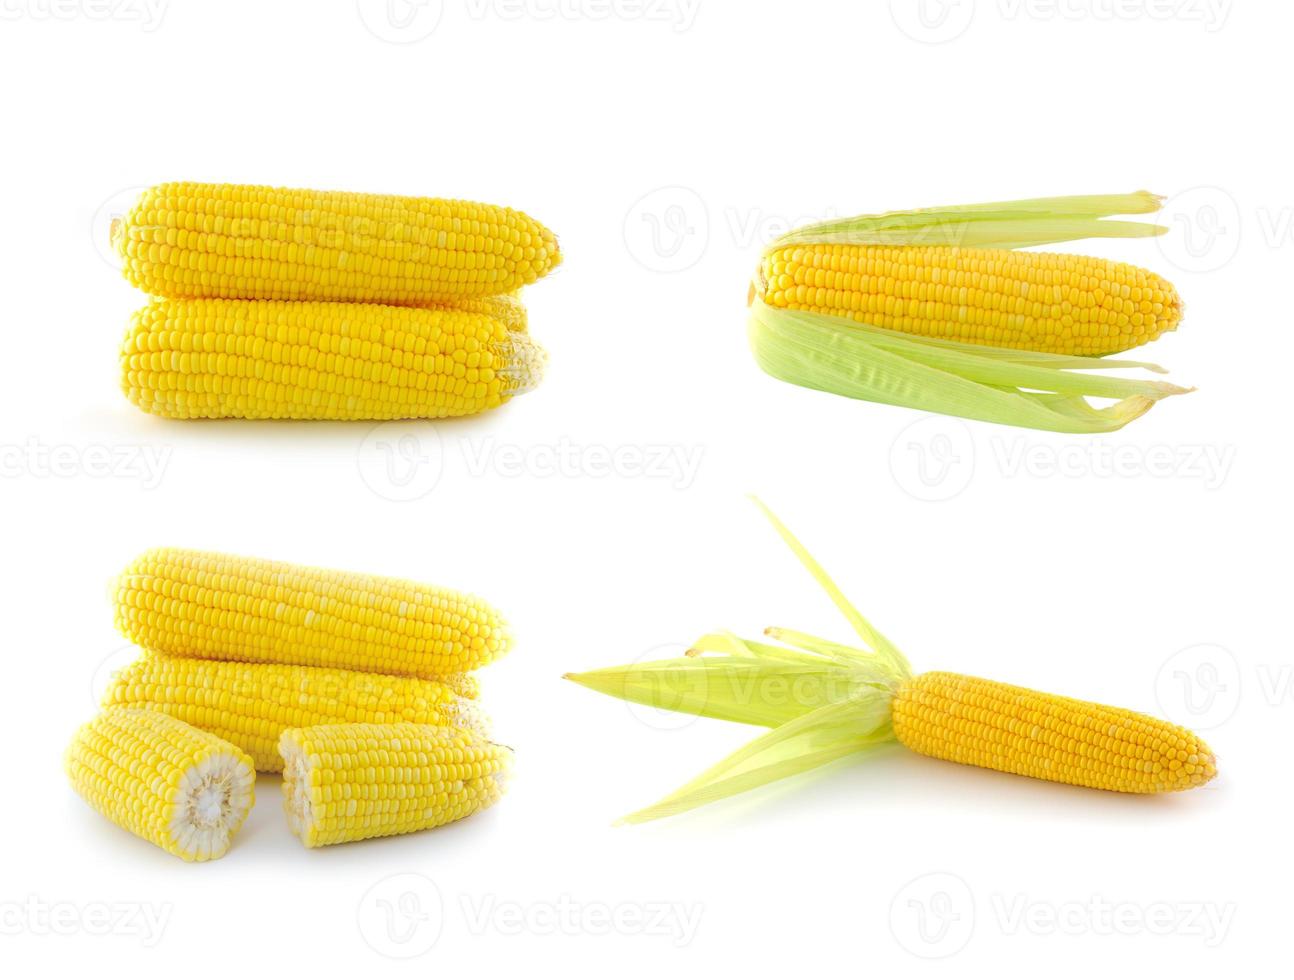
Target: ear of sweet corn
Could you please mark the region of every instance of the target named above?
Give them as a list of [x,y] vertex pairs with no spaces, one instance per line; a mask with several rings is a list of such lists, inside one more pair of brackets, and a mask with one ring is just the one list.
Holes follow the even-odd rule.
[[368,302],[419,305],[507,293],[543,277],[561,261],[556,239],[548,229],[521,212],[489,204],[391,195],[316,191],[229,184],[169,183],[149,188],[112,232],[127,280],[151,294],[164,297]]
[[67,751],[64,765],[73,787],[94,809],[121,827],[187,861],[202,861],[222,857],[253,804],[255,777],[251,758],[230,743],[159,712],[110,706],[78,731]]
[[779,247],[763,255],[757,281],[757,295],[771,307],[832,315],[920,337],[1066,355],[1099,356],[1138,347],[1177,327],[1183,307],[1174,287],[1155,273],[1123,263],[1078,255],[940,246],[811,244]]
[[330,668],[275,664],[253,664],[172,656],[150,653],[115,674],[103,698],[104,705],[145,708],[171,716],[232,743],[252,757],[256,770],[276,773],[282,767],[277,743],[282,732],[288,728],[347,722],[382,724],[413,723],[459,728],[484,734],[487,724],[477,703],[464,699],[442,682]]
[[444,309],[418,309],[366,304],[199,299],[155,301],[134,313],[120,351],[120,385],[129,400],[144,411],[170,418],[378,420],[464,416],[492,409],[538,385],[547,355],[526,333],[515,329],[515,311],[505,320],[490,314],[508,304],[475,302],[478,312]]
[[722,632],[704,637],[686,657],[567,676],[593,689],[659,708],[768,726],[766,732],[655,804],[623,818],[630,824],[673,815],[854,755],[873,752],[896,740],[914,751],[934,757],[1062,783],[1128,793],[1162,793],[1201,786],[1216,775],[1215,759],[1203,741],[1185,729],[1138,713],[959,675],[938,672],[914,676],[905,656],[853,607],[799,541],[765,508],[775,528],[851,624],[864,645],[858,649],[782,628],[767,631],[781,645],[741,639]]
[[1214,756],[1202,740],[1184,728],[1135,712],[953,673],[931,672],[911,678],[900,686],[891,705],[896,739],[913,751],[940,759],[1069,784],[1128,793],[1160,793],[1194,788],[1209,781],[1216,773]]
[[466,817],[492,804],[502,794],[512,751],[467,733],[422,725],[341,724],[289,729],[280,739],[284,776],[284,808],[291,829],[308,848],[426,830]]
[[305,665],[431,678],[471,671],[504,655],[511,644],[508,628],[498,611],[479,598],[445,588],[388,577],[316,568],[283,562],[186,549],[160,548],[145,552],[125,569],[115,583],[115,622],[123,636],[142,647],[168,654],[251,662]]
[[[1148,411],[1159,399],[1190,390],[1161,382],[1101,377],[1090,372],[1129,367],[1162,372],[1156,365],[1096,357],[1155,339],[1180,321],[1182,305],[1171,285],[1154,274],[1128,265],[1078,256],[1016,252],[1012,249],[1089,237],[1143,237],[1167,230],[1155,224],[1106,220],[1111,214],[1151,212],[1161,206],[1158,197],[1139,194],[1042,199],[860,216],[817,223],[785,235],[766,250],[750,294],[749,342],[760,368],[782,381],[855,398],[1010,425],[1073,433],[1114,431]],[[1097,407],[1088,398],[1111,398],[1114,403]]]

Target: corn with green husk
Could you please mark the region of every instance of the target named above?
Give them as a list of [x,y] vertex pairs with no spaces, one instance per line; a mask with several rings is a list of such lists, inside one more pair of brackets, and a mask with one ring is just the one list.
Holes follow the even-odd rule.
[[625,817],[623,822],[636,823],[674,815],[852,755],[866,753],[896,741],[918,753],[940,759],[1072,785],[1135,794],[1152,794],[1194,788],[1216,775],[1214,756],[1206,744],[1186,729],[1146,715],[959,674],[936,672],[914,674],[906,657],[862,616],[786,527],[763,508],[780,535],[848,620],[865,645],[860,649],[786,629],[766,630],[771,642],[743,639],[726,632],[703,636],[685,657],[565,675],[588,688],[636,703],[701,716],[767,727],[769,731],[654,805]]
[[[820,222],[785,234],[766,249],[750,291],[749,339],[759,367],[780,380],[849,397],[1004,424],[1071,433],[1112,432],[1145,413],[1160,399],[1191,390],[1165,382],[1092,373],[1116,368],[1164,373],[1156,364],[1106,357],[1153,340],[1177,327],[1184,308],[1173,286],[1155,273],[1123,263],[1077,255],[1018,251],[1023,248],[1089,238],[1138,238],[1163,234],[1167,228],[1145,222],[1108,220],[1111,215],[1151,213],[1161,208],[1161,199],[1144,191],[1132,194],[1049,198],[896,212]],[[1092,405],[1088,398],[1112,400],[1105,406]]]

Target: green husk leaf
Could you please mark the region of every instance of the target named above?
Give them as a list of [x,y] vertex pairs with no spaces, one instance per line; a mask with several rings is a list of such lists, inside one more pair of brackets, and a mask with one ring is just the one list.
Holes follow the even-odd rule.
[[687,657],[649,664],[637,664],[566,675],[568,679],[596,691],[637,704],[709,718],[770,727],[774,727],[874,684],[864,675],[857,675],[821,660],[819,666],[782,665],[763,660],[744,661],[730,657]]
[[[938,341],[864,324],[842,317],[773,308],[755,298],[751,305],[748,336],[755,358],[765,372],[787,382],[849,397],[1002,424],[1069,433],[1113,432],[1148,411],[1159,399],[1191,391],[1167,382],[1109,377],[1073,369],[1081,364],[1094,372],[1138,363],[980,347],[949,341]],[[1088,397],[1116,398],[1115,404],[1097,408],[1084,400]]]
[[867,690],[840,702],[826,705],[783,724],[744,746],[678,790],[653,805],[625,816],[618,822],[632,824],[670,816],[786,778],[805,772],[841,758],[893,741],[890,708],[892,693]]
[[1137,238],[1164,234],[1168,228],[1150,223],[1102,220],[1112,215],[1153,213],[1163,205],[1161,197],[1142,191],[1131,194],[1066,196],[899,211],[826,220],[797,228],[775,240],[768,249],[807,243],[831,243],[1016,248],[1058,243],[1089,238]]
[[785,646],[744,639],[724,631],[704,635],[685,656],[569,675],[565,677],[599,692],[636,703],[707,717],[765,726],[770,730],[653,806],[624,817],[622,822],[636,823],[671,815],[810,770],[851,754],[867,751],[894,740],[889,710],[895,690],[912,674],[907,658],[850,603],[816,560],[763,503],[755,499],[762,512],[867,645],[855,648],[789,629],[769,629],[767,633]]

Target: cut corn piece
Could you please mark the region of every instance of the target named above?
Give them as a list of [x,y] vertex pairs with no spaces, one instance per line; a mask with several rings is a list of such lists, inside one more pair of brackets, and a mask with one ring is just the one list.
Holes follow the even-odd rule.
[[512,751],[464,732],[411,724],[386,725],[346,724],[292,729],[284,732],[279,745],[284,762],[284,808],[291,829],[308,848],[430,829],[466,817],[492,804],[502,794]]
[[142,647],[169,654],[251,662],[295,664],[433,678],[470,671],[502,656],[510,646],[509,630],[498,612],[479,598],[449,589],[393,578],[317,568],[276,561],[173,548],[157,548],[142,554],[116,579],[115,622],[123,636]]
[[250,810],[254,799],[255,774],[250,757],[228,742],[159,712],[110,706],[79,730],[65,755],[65,768],[74,789],[98,812],[126,830],[189,862],[221,858]]
[[1204,784],[1216,775],[1215,759],[1204,742],[1188,730],[1144,714],[953,673],[929,672],[910,678],[899,687],[892,704],[894,734],[909,749],[935,758],[1063,783],[1127,793],[1159,793],[1188,789]]
[[156,297],[344,301],[420,305],[508,293],[547,274],[561,262],[557,240],[547,228],[520,212],[492,205],[441,199],[223,184],[169,183],[147,189],[125,218],[113,224],[113,243],[122,260],[126,279]]
[[134,313],[120,352],[120,384],[129,401],[146,412],[171,418],[378,420],[464,416],[492,409],[540,384],[547,355],[527,334],[484,312],[341,303],[210,300],[156,300]]
[[279,736],[288,728],[340,722],[396,723],[405,722],[462,728],[484,734],[488,724],[478,704],[461,698],[441,682],[329,668],[207,660],[150,653],[115,674],[104,696],[104,705],[145,707],[173,717],[229,741],[251,756],[258,771],[280,771]]
[[1183,306],[1173,285],[1152,272],[1124,263],[1079,255],[941,246],[819,244],[785,246],[766,253],[761,261],[756,294],[771,307],[838,316],[915,336],[1032,351],[1091,356],[1120,352],[1154,340],[1179,325]]

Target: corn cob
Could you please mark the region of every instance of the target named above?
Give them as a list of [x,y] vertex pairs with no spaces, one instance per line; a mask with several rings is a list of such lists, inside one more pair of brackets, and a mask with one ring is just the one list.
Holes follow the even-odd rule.
[[538,385],[547,355],[526,333],[510,329],[508,322],[484,313],[361,304],[212,300],[156,300],[134,313],[120,351],[120,382],[127,399],[146,412],[171,418],[378,420],[464,416],[489,410]]
[[152,708],[226,740],[251,756],[258,771],[279,772],[278,738],[287,728],[346,722],[385,724],[405,722],[461,728],[485,734],[486,722],[477,703],[463,699],[441,682],[329,668],[195,659],[148,653],[115,675],[103,697],[104,705]]
[[453,200],[220,184],[168,183],[147,189],[126,217],[113,225],[113,241],[128,281],[151,294],[162,297],[367,302],[420,305],[508,293],[549,273],[561,260],[556,239],[548,229],[522,213],[497,206]]
[[764,726],[770,730],[661,801],[624,819],[633,823],[672,815],[896,740],[913,751],[935,758],[1084,787],[1136,794],[1162,793],[1200,787],[1216,775],[1215,758],[1206,744],[1188,730],[1143,714],[941,671],[915,675],[906,657],[856,610],[798,540],[765,508],[765,514],[791,549],[850,622],[865,646],[858,649],[782,628],[766,631],[778,643],[741,639],[725,631],[699,639],[687,657],[567,675],[569,679],[600,692],[658,708]]
[[905,680],[894,695],[892,709],[894,733],[899,742],[918,753],[940,759],[1069,784],[1128,793],[1160,793],[1187,789],[1207,783],[1216,773],[1214,756],[1199,738],[1184,728],[1138,713],[952,673],[930,672]]
[[937,246],[818,244],[787,246],[766,253],[761,262],[755,293],[770,307],[837,316],[921,337],[1056,354],[1098,356],[1122,351],[1147,343],[1178,327],[1183,307],[1174,286],[1154,273],[1123,263],[1078,255]]
[[1173,286],[1153,273],[1126,264],[1074,255],[1015,251],[1020,248],[1088,238],[1134,238],[1162,234],[1167,228],[1143,222],[1108,220],[1111,215],[1149,213],[1162,207],[1156,195],[1137,194],[1078,196],[903,211],[820,222],[785,234],[765,250],[748,294],[750,347],[761,370],[788,383],[854,398],[1004,424],[1069,433],[1111,432],[1142,415],[1161,399],[1191,390],[1162,381],[1100,374],[1109,369],[1138,368],[1162,374],[1158,365],[1102,357],[1155,339],[1178,325],[1184,308]]
[[284,763],[284,806],[290,828],[308,848],[430,829],[466,817],[492,804],[502,793],[512,751],[466,733],[421,725],[338,724],[287,730],[281,736],[280,749]]
[[168,654],[241,661],[330,667],[433,679],[474,669],[505,655],[511,643],[507,625],[497,611],[477,597],[449,589],[388,577],[323,569],[284,562],[173,548],[159,548],[143,553],[118,576],[115,588],[115,621],[120,633],[139,646]]
[[119,826],[187,861],[202,861],[222,857],[253,804],[255,777],[251,759],[228,742],[158,712],[111,706],[79,730],[65,756],[65,769],[74,788],[93,808]]

